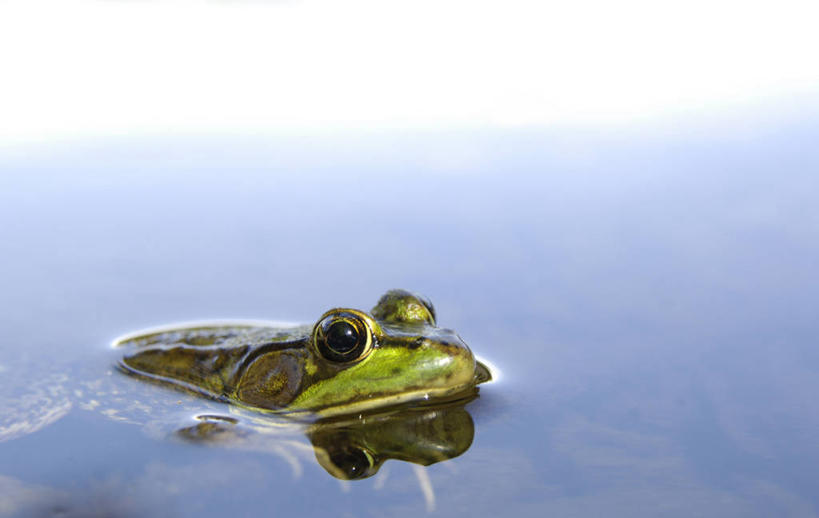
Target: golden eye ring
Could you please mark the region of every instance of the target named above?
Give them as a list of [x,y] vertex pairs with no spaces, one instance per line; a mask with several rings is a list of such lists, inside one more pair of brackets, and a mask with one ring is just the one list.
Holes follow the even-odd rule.
[[367,356],[372,349],[374,340],[372,330],[362,317],[349,311],[342,311],[329,312],[316,324],[313,334],[313,341],[319,353],[325,358],[335,362],[346,363],[360,360]]

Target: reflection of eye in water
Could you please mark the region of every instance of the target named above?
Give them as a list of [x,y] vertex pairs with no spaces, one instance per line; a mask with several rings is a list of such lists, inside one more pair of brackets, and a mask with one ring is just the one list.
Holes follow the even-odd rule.
[[381,459],[376,459],[374,455],[363,447],[351,444],[342,437],[332,437],[339,443],[331,443],[324,448],[314,445],[317,460],[329,473],[338,478],[346,480],[353,480],[367,478],[377,473],[381,463]]
[[[267,467],[272,454],[288,464],[295,480],[315,458],[329,474],[344,481],[373,477],[389,458],[411,463],[429,510],[435,507],[434,493],[425,466],[461,455],[473,444],[474,422],[463,406],[476,397],[480,385],[494,376],[452,329],[437,327],[435,310],[428,299],[403,290],[389,290],[368,313],[357,309],[330,309],[313,324],[298,325],[248,321],[191,323],[139,331],[116,340],[110,356],[116,356],[117,372],[110,370],[110,359],[93,353],[54,366],[37,361],[11,369],[4,364],[0,420],[0,442],[27,436],[67,416],[68,437],[85,440],[91,434],[90,444],[108,440],[108,432],[98,427],[95,415],[142,426],[149,436],[168,438],[168,434],[190,443],[269,454],[261,457]],[[35,515],[88,515],[89,502],[99,501],[105,515],[157,515],[142,509],[142,497],[115,507],[107,504],[106,495],[123,493],[114,481],[112,488],[37,498]],[[128,485],[128,494],[151,493],[158,487],[170,494],[177,490],[179,481],[205,481],[203,470],[191,469],[159,485],[154,474],[147,475],[145,488]],[[205,484],[210,487],[232,484],[237,476]],[[143,457],[129,447],[124,454],[141,462]],[[93,419],[94,427],[88,428],[78,420]],[[181,448],[180,458],[193,452]],[[221,465],[214,472],[224,477]],[[4,503],[0,493],[0,515]]]
[[456,403],[434,407],[417,407],[402,410],[396,413],[368,417],[364,419],[318,423],[307,434],[313,444],[318,462],[333,476],[343,479],[361,479],[373,476],[387,459],[395,459],[426,466],[459,456],[467,450],[472,442],[474,434],[473,419],[463,406],[469,401],[461,401]]
[[[471,446],[474,435],[474,420],[464,407],[478,395],[474,392],[458,400],[429,405],[400,407],[374,414],[327,419],[308,424],[267,416],[243,416],[239,418],[214,414],[204,414],[196,417],[196,423],[174,431],[177,438],[196,444],[284,455],[289,448],[300,446],[311,450],[319,464],[331,475],[341,480],[360,480],[374,476],[388,459],[395,459],[419,465],[415,471],[428,510],[435,510],[435,497],[430,481],[419,466],[426,466],[460,456]],[[161,515],[164,494],[155,492],[157,487],[169,488],[170,494],[189,483],[195,487],[221,485],[229,478],[245,475],[246,466],[237,465],[234,469],[225,471],[223,464],[214,465],[176,466],[165,468],[154,466],[147,475],[136,481],[129,479],[127,488],[120,487],[121,480],[116,480],[85,493],[72,493],[46,488],[29,488],[26,492],[0,478],[0,486],[12,487],[16,495],[30,494],[31,498],[21,500],[14,505],[14,516],[58,516],[62,517],[109,516],[120,517]],[[294,433],[303,434],[310,440],[312,447],[293,440]]]
[[[290,432],[302,431],[312,443],[316,460],[329,473],[338,479],[351,480],[363,479],[375,475],[386,460],[393,459],[426,466],[462,455],[471,445],[474,434],[474,422],[464,406],[476,397],[474,393],[466,398],[433,406],[416,406],[400,408],[378,414],[321,420],[309,425],[290,425]],[[216,446],[274,453],[280,453],[285,442],[281,434],[266,433],[265,425],[257,420],[249,426],[236,419],[213,415],[199,416],[196,424],[177,430],[176,436],[187,441]]]

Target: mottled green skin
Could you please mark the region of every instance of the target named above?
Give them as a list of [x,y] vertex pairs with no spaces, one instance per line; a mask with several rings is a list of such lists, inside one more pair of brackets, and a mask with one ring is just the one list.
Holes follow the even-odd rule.
[[[426,299],[402,290],[392,290],[383,296],[369,314],[354,309],[334,309],[324,314],[314,326],[277,327],[252,325],[221,325],[186,327],[139,335],[120,340],[118,344],[137,349],[122,359],[121,366],[128,373],[168,383],[221,400],[263,411],[307,412],[323,415],[353,413],[408,401],[447,397],[473,390],[475,385],[485,380],[486,369],[476,362],[470,350],[454,331],[436,327],[434,309]],[[316,327],[322,319],[338,312],[344,312],[358,316],[372,333],[372,348],[363,359],[346,363],[328,360],[321,355],[315,342]]]

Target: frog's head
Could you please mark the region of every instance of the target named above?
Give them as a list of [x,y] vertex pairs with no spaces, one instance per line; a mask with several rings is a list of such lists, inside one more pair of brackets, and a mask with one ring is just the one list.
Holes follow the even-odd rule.
[[447,398],[457,399],[471,394],[475,385],[489,379],[489,373],[454,331],[437,327],[433,306],[424,298],[402,290],[393,290],[384,295],[370,313],[352,309],[333,309],[323,314],[313,326],[283,329],[249,326],[212,326],[172,329],[133,336],[117,343],[135,345],[136,349],[123,357],[119,366],[126,372],[260,410],[306,412],[324,415],[354,413],[410,401]]
[[454,331],[436,327],[434,307],[427,299],[403,290],[391,290],[383,296],[369,314],[359,310],[339,308],[328,311],[314,325],[309,345],[310,351],[306,372],[309,381],[288,407],[295,410],[304,409],[317,410],[323,413],[347,413],[408,401],[445,397],[461,393],[482,380],[479,367],[470,349]]

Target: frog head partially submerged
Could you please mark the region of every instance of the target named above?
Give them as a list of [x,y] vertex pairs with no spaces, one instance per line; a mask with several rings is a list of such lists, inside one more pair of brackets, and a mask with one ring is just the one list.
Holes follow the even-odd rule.
[[171,328],[156,332],[134,335],[118,341],[117,345],[133,346],[136,350],[123,358],[119,364],[128,373],[168,383],[242,406],[265,411],[307,412],[322,415],[353,413],[411,401],[447,398],[474,392],[475,385],[489,379],[489,371],[475,359],[469,348],[454,331],[437,327],[434,308],[425,298],[403,290],[393,290],[386,293],[369,313],[354,309],[338,308],[325,312],[313,326],[280,327],[243,324],[230,324]]

